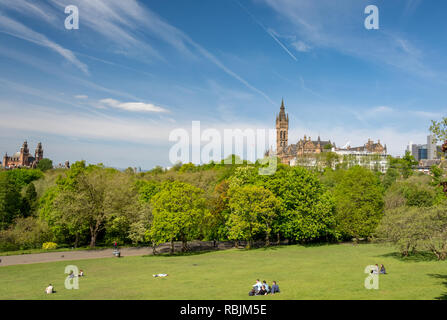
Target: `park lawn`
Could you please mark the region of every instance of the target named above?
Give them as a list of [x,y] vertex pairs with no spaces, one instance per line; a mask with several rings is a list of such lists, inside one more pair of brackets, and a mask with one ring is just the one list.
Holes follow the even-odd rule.
[[[290,246],[274,247],[266,249],[242,250],[235,249],[191,255],[177,256],[148,256],[94,259],[33,264],[0,267],[0,299],[170,299],[248,299],[259,300],[282,299],[447,299],[447,261],[438,262],[432,259],[400,259],[392,247],[373,244],[337,244],[316,246]],[[388,274],[379,276],[379,290],[366,290],[363,282],[367,276],[364,272],[365,266],[378,263],[386,266]],[[257,278],[265,280],[270,284],[273,279],[278,282],[282,293],[276,295],[249,297],[248,293]],[[84,270],[86,277],[79,279],[80,286],[79,290],[65,290],[64,285],[65,276],[64,271],[67,264],[73,264]],[[45,295],[44,290],[49,283],[53,284],[57,292],[52,295]],[[169,273],[168,278],[154,278],[152,275],[158,273]]]

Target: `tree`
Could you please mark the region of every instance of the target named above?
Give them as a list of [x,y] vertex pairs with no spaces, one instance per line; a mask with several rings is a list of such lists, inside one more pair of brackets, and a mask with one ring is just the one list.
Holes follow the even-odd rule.
[[369,170],[359,166],[354,166],[346,171],[342,179],[334,188],[334,196],[336,204],[336,212],[337,228],[343,235],[355,238],[357,240],[361,238],[368,237],[373,233],[379,222],[383,214],[383,190],[379,180],[375,174]]
[[16,184],[11,178],[7,172],[0,172],[0,230],[7,228],[19,214],[20,212],[21,196],[19,192]]
[[37,165],[37,169],[38,169],[44,172],[53,168],[53,165],[52,160],[51,160],[47,158],[42,158]]
[[265,232],[266,245],[270,245],[270,235],[273,223],[277,215],[280,203],[273,194],[272,192],[262,187],[250,185],[244,185],[246,186],[230,188],[229,193],[229,205],[231,212],[228,219],[229,233],[229,238],[236,240],[244,239],[248,241],[248,248],[252,248],[254,236],[259,232]]
[[119,217],[136,214],[132,205],[136,198],[136,191],[131,185],[129,176],[114,169],[107,169],[100,165],[96,166],[91,165],[87,167],[81,163],[72,166],[73,172],[68,173],[65,179],[59,182],[60,188],[60,192],[54,200],[53,205],[56,210],[62,214],[62,220],[73,226],[74,230],[82,229],[83,224],[87,226],[90,234],[90,246],[95,248],[98,235],[105,227],[108,222]]
[[182,241],[182,252],[187,251],[187,242],[192,240],[198,237],[201,224],[207,211],[206,206],[206,201],[203,195],[203,190],[183,182],[173,181],[175,182],[166,182],[163,186],[160,192],[154,195],[151,199],[153,219],[151,227],[148,233],[148,238],[157,244],[170,241],[171,243],[171,253],[174,253],[174,240],[178,239]]
[[380,223],[377,228],[375,236],[378,241],[384,241],[392,243],[398,247],[402,256],[408,256],[416,250],[421,232],[421,227],[418,221],[420,210],[419,208],[402,206],[391,210],[387,210]]
[[432,120],[432,123],[430,127],[430,131],[432,132],[435,137],[436,140],[444,141],[447,140],[447,117],[444,117],[440,122]]
[[445,260],[447,257],[447,207],[440,205],[436,206],[419,208],[415,207],[401,207],[393,210],[387,211],[377,230],[378,239],[390,242],[398,246],[402,255],[406,256],[414,252],[417,248],[430,251],[436,256],[438,260]]
[[26,187],[24,196],[22,199],[21,213],[23,217],[27,217],[31,215],[32,215],[36,208],[37,198],[37,194],[36,189],[33,183],[31,183]]
[[224,240],[228,238],[228,232],[226,222],[230,213],[230,209],[228,204],[229,200],[228,192],[229,186],[227,181],[223,180],[215,187],[214,191],[209,200],[209,210],[204,220],[203,229],[203,233],[206,239],[215,241],[214,242],[215,245],[217,240]]
[[279,216],[275,222],[274,230],[277,232],[278,242],[280,233],[286,238],[303,242],[316,240],[321,238],[328,239],[336,237],[335,230],[334,203],[332,198],[318,179],[316,175],[305,168],[299,167],[279,166],[274,175],[268,176],[260,176],[257,183],[269,190],[281,201],[281,208],[279,211]]
[[441,189],[432,185],[432,180],[429,176],[424,175],[420,176],[413,176],[405,180],[401,180],[394,183],[386,192],[384,200],[385,200],[385,209],[390,210],[404,205],[412,207],[429,207],[442,202],[445,198],[442,193]]
[[396,158],[390,157],[389,162],[390,160],[390,168],[394,168],[398,170],[403,178],[406,179],[412,175],[413,173],[414,165],[415,167],[418,163],[408,150],[407,150],[404,157],[400,158]]

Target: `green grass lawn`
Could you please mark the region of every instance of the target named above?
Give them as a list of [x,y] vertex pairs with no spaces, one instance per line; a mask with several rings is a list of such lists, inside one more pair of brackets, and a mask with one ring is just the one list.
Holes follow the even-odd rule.
[[[176,256],[154,256],[111,258],[58,262],[0,267],[0,299],[199,299],[249,299],[258,300],[281,299],[447,299],[447,261],[441,262],[422,257],[401,260],[392,247],[370,244],[355,245],[348,244],[339,245],[274,247],[269,249],[241,250],[236,249],[192,255]],[[385,265],[389,274],[379,276],[379,290],[368,290],[364,288],[365,266],[377,263]],[[276,295],[249,297],[248,293],[257,278],[270,282],[275,279],[278,283],[282,293]],[[65,276],[64,269],[67,264],[73,264],[84,270],[86,277],[80,279],[80,290],[65,290],[64,285]],[[45,295],[44,290],[49,283],[53,284],[57,293],[52,295]],[[168,278],[152,278],[154,273],[169,273]]]

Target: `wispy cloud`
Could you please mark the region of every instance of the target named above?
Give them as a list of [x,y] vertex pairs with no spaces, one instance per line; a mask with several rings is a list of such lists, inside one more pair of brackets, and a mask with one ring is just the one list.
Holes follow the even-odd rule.
[[89,73],[87,65],[78,60],[78,59],[73,53],[73,52],[65,48],[53,41],[49,40],[46,36],[31,29],[27,27],[21,23],[15,20],[3,15],[0,12],[0,31],[13,36],[36,44],[43,47],[46,47],[56,52],[78,68],[86,74],[90,74]]
[[306,52],[310,51],[311,47],[302,41],[301,40],[297,40],[299,41],[296,41],[291,44],[297,51],[302,52]]
[[158,106],[152,105],[154,104],[139,102],[121,102],[117,100],[109,98],[100,100],[101,104],[106,106],[131,112],[142,112],[159,113],[163,113],[168,112],[168,110]]
[[39,1],[39,5],[38,6],[34,3],[24,0],[0,0],[0,7],[8,10],[12,10],[18,13],[33,17],[39,16],[38,17],[55,26],[58,21],[54,11],[51,7],[46,5],[43,1]]
[[[405,72],[418,76],[436,78],[439,74],[428,63],[421,51],[409,40],[410,36],[390,29],[381,29],[365,34],[366,30],[362,27],[364,16],[360,15],[368,1],[347,1],[337,2],[330,0],[308,1],[282,0],[256,0],[267,5],[280,15],[283,21],[282,27],[291,33],[296,33],[309,47],[323,49],[334,49],[344,54],[356,57],[372,63],[391,66]],[[413,5],[408,8],[413,8],[418,5],[420,1],[412,1]],[[306,46],[301,46],[302,50]]]
[[266,28],[263,23],[252,14],[246,7],[242,5],[239,1],[235,0],[236,3],[250,16],[252,20],[262,28],[268,35],[273,38],[278,45],[294,60],[297,61],[297,59],[288,49],[278,38],[278,36],[274,30],[270,28]]
[[297,59],[288,49],[278,38],[278,36],[276,32],[273,29],[269,28],[268,30],[267,28],[267,33],[283,48],[290,57],[296,61],[297,61]]

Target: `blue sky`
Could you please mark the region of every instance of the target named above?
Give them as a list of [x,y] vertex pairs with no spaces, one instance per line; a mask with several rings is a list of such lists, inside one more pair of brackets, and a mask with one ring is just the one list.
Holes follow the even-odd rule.
[[[202,128],[266,128],[274,128],[275,115],[283,98],[290,117],[289,143],[294,143],[304,135],[335,141],[339,147],[350,141],[352,145],[363,145],[369,138],[383,142],[394,156],[402,154],[408,142],[425,143],[430,120],[446,116],[447,98],[446,21],[443,17],[447,3],[433,0],[397,0],[393,1],[333,0],[193,0],[145,1],[125,0],[50,0],[44,1],[0,0],[0,152],[13,154],[27,138],[33,150],[40,140],[47,156],[56,162],[83,160],[123,168],[131,166],[149,169],[157,165],[169,166],[168,154],[173,142],[168,141],[169,133],[176,128],[191,129],[191,121],[201,121]],[[365,7],[371,3],[379,8],[380,30],[368,30],[364,28]],[[79,7],[79,30],[65,30],[65,6],[74,4]]]

